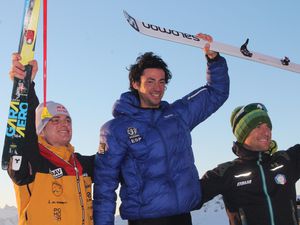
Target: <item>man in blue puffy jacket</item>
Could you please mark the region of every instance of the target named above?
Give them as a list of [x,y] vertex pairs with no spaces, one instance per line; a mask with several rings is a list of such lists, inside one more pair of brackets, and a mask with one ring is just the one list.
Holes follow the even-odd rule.
[[[189,94],[171,104],[162,100],[166,86],[172,76],[166,63],[158,56],[149,51],[137,58],[136,64],[131,65],[129,72],[130,87],[131,91],[123,93],[114,105],[113,112],[114,119],[107,122],[101,129],[99,149],[95,159],[94,198],[94,220],[96,225],[114,225],[114,215],[116,207],[116,190],[121,183],[120,194],[121,202],[120,211],[121,217],[128,220],[130,225],[192,225],[190,211],[199,206],[201,199],[201,191],[199,187],[199,176],[194,162],[190,131],[216,111],[227,100],[229,93],[229,81],[227,65],[225,59],[215,52],[209,51],[209,44],[204,48],[208,62],[207,77],[207,84],[193,91]],[[208,35],[199,34],[195,37],[211,42],[212,38]]]

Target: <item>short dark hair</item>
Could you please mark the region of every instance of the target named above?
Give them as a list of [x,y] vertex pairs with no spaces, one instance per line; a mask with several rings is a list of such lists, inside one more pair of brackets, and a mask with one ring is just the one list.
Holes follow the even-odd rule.
[[138,56],[136,60],[136,63],[131,65],[129,69],[129,79],[130,85],[129,89],[134,92],[136,93],[137,92],[133,87],[132,83],[135,82],[140,82],[140,79],[145,69],[150,68],[155,68],[162,69],[165,73],[165,83],[167,84],[172,77],[172,75],[168,68],[168,66],[160,57],[156,55],[152,52],[147,52],[142,55]]

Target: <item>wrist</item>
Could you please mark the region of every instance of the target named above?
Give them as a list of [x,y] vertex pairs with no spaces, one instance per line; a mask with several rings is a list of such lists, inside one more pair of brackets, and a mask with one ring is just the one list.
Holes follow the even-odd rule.
[[210,53],[205,55],[206,57],[208,62],[210,62],[217,61],[220,56],[221,55],[217,52],[210,52]]

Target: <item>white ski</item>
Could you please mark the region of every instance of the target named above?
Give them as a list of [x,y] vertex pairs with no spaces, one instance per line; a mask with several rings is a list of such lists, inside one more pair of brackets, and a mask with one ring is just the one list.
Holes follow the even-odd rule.
[[[296,64],[291,62],[289,58],[285,56],[285,57],[281,59],[259,53],[250,51],[246,48],[249,40],[247,39],[245,43],[241,47],[237,47],[215,41],[211,42],[210,47],[211,50],[233,56],[245,59],[254,61],[287,70],[298,73],[300,73],[300,64]],[[124,14],[128,22],[136,31],[145,35],[161,39],[175,42],[201,48],[205,47],[206,41],[198,38],[194,35],[189,34],[184,32],[180,32],[175,30],[162,27],[137,20],[124,11]]]

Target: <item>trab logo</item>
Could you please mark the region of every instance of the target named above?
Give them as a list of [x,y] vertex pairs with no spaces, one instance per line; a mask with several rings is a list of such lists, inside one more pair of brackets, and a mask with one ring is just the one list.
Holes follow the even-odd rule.
[[21,137],[19,136],[25,137],[25,133],[24,132],[26,128],[26,121],[27,117],[28,103],[21,102],[21,103],[18,101],[12,101],[11,100],[10,105],[7,128],[6,132],[6,136],[10,137],[17,136]]

